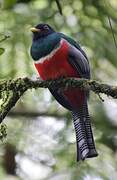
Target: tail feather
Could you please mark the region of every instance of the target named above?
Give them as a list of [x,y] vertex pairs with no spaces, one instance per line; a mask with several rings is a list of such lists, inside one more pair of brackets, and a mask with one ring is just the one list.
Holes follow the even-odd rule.
[[83,122],[80,117],[80,112],[79,114],[77,113],[73,113],[73,120],[76,133],[76,137],[77,149],[77,161],[85,159],[85,158],[87,155],[89,151],[87,141],[85,130],[83,123]]
[[76,133],[77,150],[77,161],[82,160],[86,159],[84,158],[94,157],[98,155],[96,151],[95,145],[93,137],[92,128],[91,130],[90,116],[89,118],[87,103],[85,103],[81,109],[80,108],[78,112],[72,112],[74,125]]

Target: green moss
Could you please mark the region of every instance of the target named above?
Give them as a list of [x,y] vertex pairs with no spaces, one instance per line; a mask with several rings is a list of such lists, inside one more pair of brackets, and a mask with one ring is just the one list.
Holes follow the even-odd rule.
[[2,141],[6,138],[7,134],[7,128],[6,124],[2,123],[0,125],[0,140]]

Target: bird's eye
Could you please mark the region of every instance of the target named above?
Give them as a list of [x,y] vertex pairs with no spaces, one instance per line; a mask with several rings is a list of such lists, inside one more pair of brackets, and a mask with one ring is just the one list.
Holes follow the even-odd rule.
[[49,27],[46,25],[44,25],[44,29],[47,30],[49,30]]

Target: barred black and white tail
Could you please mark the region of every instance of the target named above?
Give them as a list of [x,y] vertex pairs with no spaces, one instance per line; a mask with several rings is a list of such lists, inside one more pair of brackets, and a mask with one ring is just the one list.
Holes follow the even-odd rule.
[[98,155],[96,151],[95,145],[93,137],[93,135],[91,127],[90,119],[88,111],[87,103],[85,103],[82,108],[77,111],[79,112],[72,112],[74,125],[76,133],[77,152],[77,161],[82,160],[84,160],[86,158],[96,157]]

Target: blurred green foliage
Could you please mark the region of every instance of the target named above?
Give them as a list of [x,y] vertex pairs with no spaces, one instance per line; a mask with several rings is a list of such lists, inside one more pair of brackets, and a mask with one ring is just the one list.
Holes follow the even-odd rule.
[[5,49],[4,48],[0,48],[0,55],[2,55],[4,53]]
[[[4,120],[8,127],[8,133],[7,140],[3,143],[1,143],[0,151],[3,156],[5,149],[5,144],[9,143],[14,145],[18,151],[16,157],[20,156],[19,161],[17,157],[17,176],[23,179],[36,179],[36,178],[29,173],[31,170],[27,173],[26,169],[22,169],[23,158],[28,159],[28,163],[33,163],[32,170],[35,164],[38,164],[39,168],[44,168],[43,171],[48,170],[48,174],[44,176],[45,173],[38,175],[37,179],[41,179],[57,180],[62,179],[80,180],[95,179],[104,180],[108,179],[117,180],[117,101],[103,95],[104,102],[103,104],[95,94],[91,94],[89,103],[89,107],[93,125],[97,148],[99,153],[99,157],[77,164],[75,161],[75,137],[71,117],[69,113],[55,102],[48,92],[48,91],[44,89],[36,90],[28,91],[13,110],[17,112],[42,112],[46,115],[50,112],[55,114],[55,118],[45,117],[27,117],[24,113],[24,117],[16,116],[15,118],[9,116]],[[58,31],[60,31],[72,37],[82,45],[89,58],[92,71],[92,78],[111,84],[116,84],[117,70],[117,58],[116,54],[117,50],[114,43],[110,26],[108,20],[108,16],[110,17],[116,40],[117,38],[117,0],[63,0],[59,0],[63,15],[60,14],[55,0],[0,0],[0,40],[2,40],[6,35],[11,37],[0,43],[0,69],[0,79],[4,79],[28,76],[34,78],[38,75],[37,74],[30,56],[30,50],[32,35],[29,28],[41,22],[47,23],[54,27]],[[5,159],[1,157],[0,170],[0,178],[4,179],[6,175],[3,169],[2,161]],[[63,114],[63,119],[58,118],[58,114]]]

